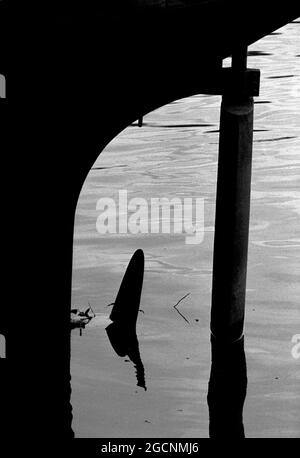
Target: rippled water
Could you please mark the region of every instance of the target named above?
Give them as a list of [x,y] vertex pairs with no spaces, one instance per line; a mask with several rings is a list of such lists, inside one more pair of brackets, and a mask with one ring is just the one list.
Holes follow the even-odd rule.
[[[80,437],[208,437],[208,414],[206,398],[210,366],[209,329],[214,215],[216,182],[220,96],[200,95],[177,101],[145,116],[144,127],[130,126],[115,139],[98,158],[85,183],[77,208],[74,245],[73,306],[84,306],[90,301],[97,315],[81,336],[74,331],[72,337],[72,397],[75,434]],[[299,360],[292,356],[292,337],[300,332],[300,260],[300,53],[300,23],[296,21],[249,47],[248,67],[261,69],[260,97],[255,99],[255,112],[252,193],[245,332],[249,386],[244,412],[245,431],[247,437],[300,437],[300,419]],[[98,198],[111,197],[118,201],[118,190],[128,190],[128,198],[139,197],[200,197],[205,199],[205,233],[203,242],[198,245],[186,245],[184,234],[122,234],[100,235],[96,229]],[[147,393],[136,386],[135,373],[129,362],[119,358],[110,347],[105,331],[110,310],[106,305],[113,302],[130,257],[138,247],[145,251],[145,274],[141,305],[144,312],[139,314],[137,329],[147,380]],[[191,293],[178,306],[186,321],[172,307],[187,293]]]

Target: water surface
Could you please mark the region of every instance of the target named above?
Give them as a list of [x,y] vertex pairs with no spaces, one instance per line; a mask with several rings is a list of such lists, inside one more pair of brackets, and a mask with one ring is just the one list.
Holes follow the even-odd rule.
[[[209,330],[214,217],[218,143],[219,115],[221,96],[198,95],[177,101],[145,116],[145,127],[130,126],[117,137],[97,159],[85,182],[77,208],[74,244],[73,306],[84,306],[90,301],[97,315],[81,336],[73,330],[72,336],[72,400],[74,417],[73,426],[77,437],[208,437],[208,409],[206,399],[210,367],[210,349]],[[300,63],[299,58],[300,22],[287,25],[249,48],[248,66],[261,69],[260,97],[255,99],[255,120],[252,193],[245,333],[245,347],[248,369],[248,390],[244,412],[244,426],[247,437],[300,437],[300,360],[292,357],[292,336],[300,333],[300,261]],[[111,197],[118,200],[118,190],[128,189],[128,197],[203,197],[205,204],[205,237],[200,245],[186,245],[183,234],[121,234],[101,235],[96,231],[97,202],[100,197]],[[136,385],[135,374],[129,362],[117,356],[111,347],[105,332],[110,311],[106,304],[113,302],[130,257],[137,248],[143,248],[145,255],[145,271],[140,313],[137,322],[139,345],[147,376],[147,391]],[[189,292],[178,308],[187,320],[177,313],[173,306]]]

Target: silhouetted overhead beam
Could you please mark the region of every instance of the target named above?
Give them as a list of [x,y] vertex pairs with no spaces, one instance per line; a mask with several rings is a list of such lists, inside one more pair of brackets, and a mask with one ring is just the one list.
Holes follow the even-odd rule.
[[112,33],[120,38],[120,27],[134,37],[135,32],[140,34],[138,38],[147,44],[153,42],[153,46],[160,43],[162,47],[167,44],[169,49],[178,45],[179,38],[182,46],[196,48],[200,53],[204,51],[223,58],[231,55],[237,42],[249,45],[300,16],[300,4],[292,0],[287,0],[283,2],[275,2],[271,0],[170,0],[109,0],[98,2],[82,2],[78,3],[60,2],[57,8],[52,7],[51,11],[57,19],[70,21],[84,27],[89,26],[110,31],[109,36],[112,40]]

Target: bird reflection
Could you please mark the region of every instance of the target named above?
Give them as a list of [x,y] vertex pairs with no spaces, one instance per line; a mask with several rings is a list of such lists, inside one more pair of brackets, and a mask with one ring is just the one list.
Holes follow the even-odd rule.
[[228,437],[237,438],[244,438],[245,436],[243,421],[243,409],[247,388],[247,372],[246,359],[244,349],[244,337],[233,343],[225,343],[216,339],[212,334],[211,337],[212,361],[207,400],[209,408],[209,436],[212,438]]
[[143,363],[140,355],[138,339],[135,330],[127,328],[127,323],[120,323],[112,322],[106,329],[107,334],[109,338],[111,344],[118,356],[123,357],[128,356],[134,365],[136,371],[137,385],[145,389],[146,391],[145,374]]
[[111,344],[117,355],[121,357],[128,356],[134,365],[136,371],[137,385],[146,390],[145,375],[144,367],[141,358],[139,348],[139,344],[136,331],[136,323],[139,310],[140,300],[143,282],[144,266],[144,252],[140,249],[133,254],[124,276],[110,316],[112,323],[106,327],[106,331]]

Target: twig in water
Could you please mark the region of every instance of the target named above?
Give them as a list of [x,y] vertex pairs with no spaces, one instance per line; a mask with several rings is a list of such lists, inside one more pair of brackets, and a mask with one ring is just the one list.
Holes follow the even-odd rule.
[[182,297],[173,307],[176,308],[182,300],[186,298],[186,297],[190,295],[190,293],[188,293]]
[[173,306],[176,310],[187,323],[189,323],[189,322],[185,316],[179,311],[177,307],[182,300],[186,298],[186,297],[190,295],[190,293],[188,293],[185,295]]
[[95,318],[96,316],[96,315],[90,304],[90,302],[88,302],[90,308],[94,316]]

